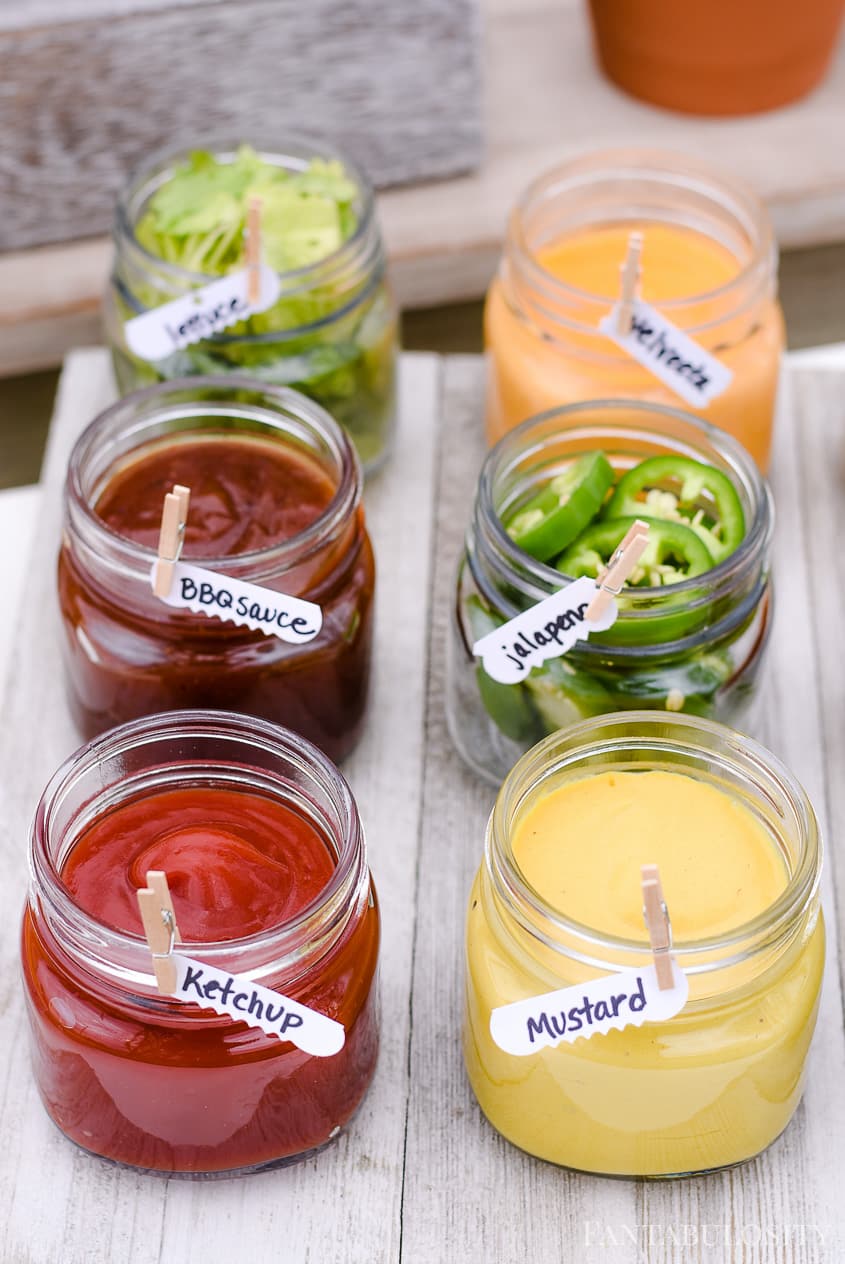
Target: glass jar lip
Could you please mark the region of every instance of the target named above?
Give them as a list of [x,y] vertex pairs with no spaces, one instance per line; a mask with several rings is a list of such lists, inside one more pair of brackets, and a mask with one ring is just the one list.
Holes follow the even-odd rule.
[[[688,425],[691,434],[705,440],[729,460],[755,494],[754,518],[738,548],[703,574],[668,586],[636,588],[636,599],[651,600],[670,594],[675,598],[700,591],[704,580],[713,585],[729,579],[769,546],[773,530],[773,501],[768,483],[745,448],[729,434],[698,417],[681,409],[638,399],[594,399],[560,406],[532,416],[507,432],[487,454],[480,473],[476,502],[477,509],[483,506],[497,546],[510,565],[528,574],[541,587],[553,592],[572,579],[554,568],[533,558],[518,547],[508,534],[494,507],[493,493],[503,465],[523,447],[529,448],[532,434],[554,418],[577,421],[598,412],[637,413],[646,417],[654,414]],[[644,424],[639,433],[646,434],[650,429]],[[620,432],[631,427],[620,422]],[[661,653],[671,648],[661,643]],[[599,427],[607,424],[606,419],[595,424]],[[632,612],[626,611],[622,617],[630,617]]]
[[[619,752],[646,745],[655,752],[696,749],[695,737],[707,735],[723,744],[723,760],[763,769],[776,782],[793,809],[804,837],[800,860],[777,899],[755,917],[719,935],[674,942],[672,950],[680,965],[702,954],[717,953],[757,939],[778,937],[808,905],[819,889],[822,860],[822,843],[817,819],[804,787],[773,752],[748,736],[710,719],[677,713],[670,716],[652,711],[630,711],[585,719],[547,737],[521,756],[502,784],[490,816],[485,849],[486,862],[500,893],[523,904],[557,932],[574,936],[592,948],[618,954],[642,954],[649,951],[646,929],[640,941],[598,931],[558,912],[524,878],[504,838],[508,838],[507,801],[518,790],[520,799],[561,767],[575,766],[580,760],[603,750]],[[692,966],[695,973],[704,973],[726,965],[723,959]],[[555,762],[551,753],[562,742],[575,747],[568,758],[565,753]],[[607,732],[615,727],[633,730],[625,736],[609,737]],[[684,735],[674,739],[658,732],[670,727]],[[696,748],[712,758],[712,751],[703,744]],[[532,765],[541,769],[532,777],[528,776]]]
[[[318,777],[337,808],[342,827],[342,838],[333,840],[337,844],[337,862],[328,883],[312,901],[287,921],[242,937],[217,941],[181,940],[175,947],[175,952],[197,952],[211,961],[252,949],[270,950],[299,939],[318,926],[355,882],[359,869],[366,869],[366,847],[357,807],[349,785],[339,769],[311,741],[274,723],[240,713],[197,709],[154,714],[116,727],[77,748],[57,769],[45,787],[34,813],[29,839],[30,881],[84,933],[125,952],[149,952],[144,934],[122,931],[101,921],[79,905],[61,881],[61,875],[49,853],[51,815],[63,795],[80,775],[106,758],[112,758],[143,743],[170,737],[227,737],[261,743],[264,749],[296,760]],[[211,772],[215,763],[204,765]]]
[[508,226],[508,244],[514,249],[519,265],[534,282],[561,296],[568,296],[575,301],[612,305],[619,297],[618,293],[606,295],[586,290],[566,282],[542,266],[527,242],[524,230],[524,217],[536,201],[563,179],[617,172],[618,178],[646,176],[681,179],[687,189],[730,197],[734,214],[741,212],[744,227],[754,232],[757,247],[752,258],[742,265],[736,275],[722,285],[682,298],[660,300],[660,308],[670,314],[692,305],[723,300],[741,291],[751,281],[763,262],[774,273],[777,267],[778,251],[772,225],[764,205],[751,188],[731,174],[697,161],[678,151],[647,147],[631,147],[586,151],[542,173],[527,186],[511,211]]
[[[313,400],[289,387],[267,384],[241,374],[227,374],[168,379],[124,396],[98,414],[76,439],[69,460],[66,479],[66,494],[94,534],[119,545],[122,555],[148,573],[158,552],[114,531],[97,515],[82,486],[81,467],[103,433],[124,413],[131,422],[135,408],[150,406],[143,414],[143,419],[152,420],[157,414],[156,403],[160,401],[162,418],[168,415],[168,400],[175,396],[205,391],[219,392],[222,396],[196,400],[197,416],[201,415],[204,404],[227,403],[226,395],[244,391],[266,397],[278,406],[280,412],[313,427],[328,444],[339,466],[340,476],[333,497],[314,521],[295,535],[271,545],[241,553],[198,559],[196,563],[214,571],[234,565],[240,567],[252,564],[281,567],[308,554],[350,517],[361,500],[362,476],[359,458],[349,438],[332,416]],[[184,415],[185,402],[171,405]],[[243,404],[245,410],[254,406]]]
[[140,258],[171,279],[190,284],[205,284],[220,279],[220,274],[196,273],[169,262],[150,252],[138,239],[135,231],[137,220],[132,214],[131,199],[137,187],[144,184],[150,173],[164,163],[174,165],[189,158],[193,151],[205,150],[219,157],[235,154],[241,145],[250,144],[260,157],[279,166],[286,166],[285,158],[295,166],[303,167],[306,160],[296,155],[296,150],[304,150],[314,157],[341,162],[346,173],[356,185],[361,201],[361,213],[354,232],[334,251],[314,263],[297,268],[277,272],[284,290],[295,291],[305,285],[317,269],[329,271],[360,249],[370,229],[375,207],[375,190],[360,165],[343,150],[315,132],[299,131],[275,137],[254,137],[257,142],[216,135],[202,136],[192,145],[164,145],[145,155],[132,170],[116,201],[114,226]]

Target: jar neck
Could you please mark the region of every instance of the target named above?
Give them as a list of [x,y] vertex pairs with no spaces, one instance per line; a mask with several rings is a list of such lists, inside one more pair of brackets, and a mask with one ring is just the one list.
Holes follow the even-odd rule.
[[75,902],[61,879],[63,864],[82,834],[104,812],[124,802],[184,787],[223,787],[273,797],[309,818],[329,845],[336,861],[331,879],[315,900],[288,922],[243,938],[221,942],[182,942],[175,949],[212,965],[281,988],[307,972],[340,940],[352,920],[363,915],[370,894],[363,832],[357,810],[346,782],[333,764],[305,739],[260,720],[227,712],[174,712],[123,725],[77,751],[55,774],[38,804],[30,836],[30,912],[42,932],[46,931],[65,959],[95,982],[110,983],[141,997],[158,996],[149,948],[143,937],[109,928]]
[[[708,639],[713,641],[744,621],[760,600],[765,589],[773,523],[771,493],[749,454],[727,434],[682,411],[640,401],[601,400],[575,404],[540,415],[511,430],[489,453],[481,471],[466,548],[467,563],[482,597],[507,619],[558,591],[569,579],[551,566],[537,561],[515,545],[502,523],[543,482],[550,480],[582,452],[601,450],[619,475],[653,454],[673,454],[711,464],[731,478],[744,508],[746,531],[741,546],[703,576],[658,588],[626,589],[618,599],[620,624],[631,630],[630,647],[613,645],[613,655],[643,657],[684,651],[695,646],[705,625]],[[670,643],[653,638],[649,629],[679,610],[690,615],[686,636]],[[579,652],[605,654],[609,643],[598,632],[579,645]]]
[[[353,206],[357,227],[338,249],[314,264],[277,273],[280,285],[279,303],[289,303],[293,311],[298,299],[302,309],[299,318],[292,320],[291,328],[256,334],[217,335],[217,342],[258,342],[298,337],[342,316],[363,301],[382,278],[385,262],[372,187],[361,169],[346,155],[328,146],[322,139],[300,136],[256,147],[260,159],[290,171],[302,171],[313,158],[340,162],[356,190]],[[190,157],[190,151],[166,149],[152,156],[133,174],[117,203],[113,235],[115,246],[114,280],[130,311],[141,314],[216,279],[218,275],[195,273],[152,254],[138,241],[137,228],[152,197]],[[220,163],[234,160],[238,146],[231,142],[211,140],[200,147],[213,153]],[[319,312],[312,318],[308,311],[308,298],[317,291],[321,297]],[[332,296],[331,315],[326,317],[326,298]]]
[[624,361],[625,355],[598,332],[598,325],[618,300],[618,292],[604,294],[580,289],[550,272],[539,259],[543,250],[566,238],[594,229],[625,226],[633,230],[657,224],[699,233],[736,258],[736,273],[725,285],[659,302],[660,311],[671,321],[716,352],[743,340],[760,320],[762,310],[776,294],[778,250],[766,211],[752,192],[680,155],[645,149],[626,149],[594,153],[566,163],[531,184],[511,214],[499,276],[503,295],[515,316],[546,341],[556,342],[586,358],[606,363]]
[[752,920],[714,937],[673,941],[673,953],[678,964],[696,984],[691,988],[697,999],[725,990],[731,983],[771,964],[794,942],[809,933],[815,922],[821,863],[821,844],[816,817],[803,789],[773,755],[748,738],[711,721],[689,716],[657,717],[653,712],[636,712],[578,723],[538,744],[516,764],[502,786],[488,824],[483,873],[499,911],[498,925],[548,962],[557,962],[564,977],[573,968],[591,973],[639,967],[650,960],[646,930],[639,941],[612,936],[563,916],[526,883],[514,855],[512,842],[517,825],[540,798],[568,782],[596,773],[644,771],[655,767],[693,777],[735,797],[755,817],[780,852],[788,876],[785,889],[775,902]]
[[272,546],[232,556],[203,558],[200,565],[241,580],[271,586],[291,579],[291,596],[309,585],[303,579],[335,554],[348,554],[360,533],[361,473],[357,457],[346,434],[320,406],[289,388],[264,386],[237,375],[177,379],[131,394],[98,416],[77,440],[70,458],[64,494],[64,537],[82,571],[108,592],[119,594],[126,588],[147,590],[155,551],[112,531],[95,511],[100,496],[115,471],[148,445],[232,436],[233,441],[254,438],[309,453],[324,469],[336,488],[330,503],[306,529]]

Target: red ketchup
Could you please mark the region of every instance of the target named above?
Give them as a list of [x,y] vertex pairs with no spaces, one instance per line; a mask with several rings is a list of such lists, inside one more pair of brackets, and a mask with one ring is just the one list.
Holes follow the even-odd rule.
[[[221,430],[214,418],[203,418],[198,402],[196,427],[162,435],[155,424],[171,388],[167,385],[137,396],[141,419],[133,431],[133,396],[106,412],[81,436],[72,455],[65,493],[65,526],[58,573],[66,683],[71,710],[80,732],[87,740],[120,723],[165,710],[196,707],[243,711],[295,730],[338,761],[354,747],[362,731],[368,692],[372,638],[374,563],[360,500],[360,475],[347,440],[341,436],[332,458],[319,450],[320,428],[334,425],[324,413],[314,420],[313,447],[286,431]],[[297,644],[210,615],[170,607],[152,595],[149,572],[157,549],[164,496],[176,483],[190,487],[191,497],[182,558],[260,587],[319,604],[323,613],[322,629],[313,640]],[[128,450],[115,457],[116,435]],[[314,405],[303,400],[305,423]]]
[[129,1165],[175,1173],[205,1173],[257,1168],[307,1153],[326,1143],[352,1117],[373,1075],[378,1046],[375,980],[379,933],[378,914],[365,866],[344,926],[327,947],[314,946],[327,929],[321,905],[339,862],[330,838],[300,806],[250,789],[195,784],[138,795],[107,809],[82,830],[55,875],[63,899],[110,932],[143,933],[136,894],[150,868],[166,871],[185,955],[203,960],[203,944],[226,942],[233,948],[223,967],[235,973],[255,950],[254,939],[300,923],[293,964],[267,942],[260,952],[266,968],[250,977],[343,1024],[346,1042],[338,1054],[323,1058],[307,1055],[290,1042],[192,1004],[139,991],[128,976],[116,981],[95,964],[90,971],[31,900],[23,924],[23,965],[32,1025],[35,1075],[47,1110],[63,1132],[85,1149]]

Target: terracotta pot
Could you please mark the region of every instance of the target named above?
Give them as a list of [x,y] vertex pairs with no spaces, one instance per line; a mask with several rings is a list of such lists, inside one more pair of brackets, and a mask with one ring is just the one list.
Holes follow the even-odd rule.
[[589,0],[598,59],[608,77],[632,95],[661,106],[685,112],[713,115],[745,114],[775,108],[802,97],[818,83],[826,71],[845,7],[845,0]]

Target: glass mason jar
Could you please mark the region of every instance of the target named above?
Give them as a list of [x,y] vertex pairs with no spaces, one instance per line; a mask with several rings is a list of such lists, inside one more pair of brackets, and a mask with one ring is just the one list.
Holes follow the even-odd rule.
[[[22,931],[22,955],[34,1074],[45,1107],[58,1128],[84,1149],[128,1165],[170,1174],[206,1174],[259,1169],[292,1160],[325,1145],[349,1122],[371,1082],[378,1051],[377,965],[379,916],[366,859],[363,831],[349,788],[334,766],[309,743],[273,725],[231,713],[185,712],[152,717],[117,729],[76,752],[54,775],[38,804],[30,838],[30,884]],[[318,897],[285,922],[220,942],[184,942],[177,951],[275,990],[334,1018],[345,1028],[345,1044],[333,1057],[313,1057],[278,1036],[158,993],[149,948],[143,935],[119,930],[86,912],[63,881],[63,871],[84,831],[127,803],[148,799],[153,813],[158,796],[182,788],[250,793],[288,806],[317,829],[335,863],[330,879]],[[227,903],[227,873],[218,857],[204,873],[219,904]],[[186,869],[184,850],[172,863],[178,871]]]
[[[470,1083],[487,1118],[509,1141],[532,1154],[570,1168],[611,1175],[670,1176],[717,1169],[749,1159],[770,1144],[788,1124],[801,1096],[805,1061],[815,1024],[824,956],[824,932],[818,896],[821,850],[817,820],[802,788],[775,757],[748,738],[701,718],[643,713],[587,721],[542,742],[519,761],[501,788],[487,828],[484,857],[469,900],[464,1051]],[[706,938],[674,938],[673,955],[689,981],[689,999],[675,1017],[560,1044],[520,1057],[505,1053],[491,1038],[490,1017],[493,1008],[651,963],[645,926],[639,940],[614,937],[560,915],[524,878],[510,846],[518,823],[537,801],[560,786],[596,773],[635,773],[652,769],[683,775],[725,792],[753,815],[786,867],[786,888],[763,912],[728,932]]]
[[[386,459],[395,426],[398,313],[387,279],[385,255],[375,209],[374,193],[365,175],[350,158],[317,139],[300,135],[258,148],[261,159],[291,171],[303,170],[313,158],[339,161],[357,190],[354,206],[357,222],[356,230],[334,253],[314,264],[278,274],[281,292],[275,306],[155,362],[141,360],[130,351],[124,335],[124,323],[217,278],[190,272],[148,252],[135,232],[152,196],[190,156],[189,149],[167,150],[152,156],[130,179],[117,203],[114,230],[114,264],[105,299],[105,326],[119,388],[123,394],[158,381],[188,376],[240,372],[266,383],[295,387],[327,409],[350,434],[367,473]],[[232,161],[239,146],[231,142],[203,144],[221,162]]]
[[[357,743],[364,724],[370,673],[375,572],[371,545],[365,525],[360,467],[349,440],[328,414],[309,399],[287,388],[266,386],[233,375],[225,378],[200,378],[164,383],[126,397],[96,417],[76,442],[70,458],[64,493],[64,527],[58,574],[66,689],[73,718],[83,737],[90,738],[118,724],[159,711],[192,707],[244,711],[284,725],[313,741],[333,759],[341,760]],[[229,556],[196,558],[204,568],[321,605],[323,629],[312,641],[294,645],[275,636],[165,604],[154,596],[149,578],[156,550],[117,533],[99,516],[96,505],[111,481],[144,455],[212,439],[222,443],[268,445],[278,457],[306,455],[334,486],[334,496],[310,525],[278,543]],[[158,522],[164,493],[159,491],[150,513]],[[190,511],[184,559],[192,557]]]
[[[680,398],[597,329],[619,296],[619,268],[630,231],[643,231],[642,295],[733,373],[733,381],[700,415],[740,440],[764,471],[768,466],[779,368],[784,344],[783,318],[777,299],[777,248],[766,211],[755,195],[722,173],[715,173],[679,154],[635,148],[593,153],[567,162],[530,184],[511,214],[501,264],[487,298],[485,324],[488,355],[487,430],[491,444],[528,417],[554,407],[590,398],[627,397],[678,405]],[[562,262],[554,253],[574,242],[579,257]]]
[[[753,724],[752,703],[771,624],[770,551],[774,512],[769,489],[751,458],[730,436],[684,412],[643,402],[609,400],[572,405],[531,419],[506,435],[487,456],[481,473],[463,555],[459,563],[447,655],[446,710],[452,739],[468,765],[497,785],[523,752],[547,735],[589,716],[625,710],[656,708],[710,716],[731,725]],[[543,482],[560,473],[580,452],[601,450],[619,475],[653,454],[674,454],[711,464],[730,478],[742,503],[746,527],[743,542],[731,555],[703,575],[659,588],[626,588],[617,600],[620,614],[612,627],[580,641],[562,657],[548,659],[519,684],[502,684],[490,678],[472,653],[473,642],[570,582],[553,567],[535,560],[515,545],[501,523]]]

